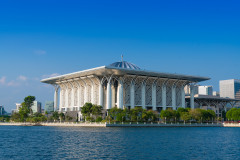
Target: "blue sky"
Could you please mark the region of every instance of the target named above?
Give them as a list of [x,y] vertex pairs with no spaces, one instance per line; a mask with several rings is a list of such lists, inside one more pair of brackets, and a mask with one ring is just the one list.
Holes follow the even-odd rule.
[[121,60],[121,54],[124,54],[124,60],[137,64],[141,68],[154,71],[206,76],[213,79],[200,84],[214,85],[214,90],[219,90],[219,80],[235,78],[240,79],[239,61],[240,57],[240,2],[231,0],[195,0],[185,0],[181,1],[175,0],[163,1],[155,0],[135,1],[123,0],[119,1],[107,0],[100,1],[94,0],[79,1],[75,0],[46,0],[26,1],[9,0],[0,2],[0,103],[9,111],[15,108],[15,102],[22,102],[25,96],[34,95],[40,101],[53,100],[53,87],[40,83],[40,80],[53,74],[62,74],[105,65]]

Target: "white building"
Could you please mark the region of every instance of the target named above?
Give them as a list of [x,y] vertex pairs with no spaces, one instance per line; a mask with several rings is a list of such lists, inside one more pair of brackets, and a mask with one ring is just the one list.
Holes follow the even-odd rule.
[[[51,84],[55,87],[54,106],[55,110],[66,112],[67,111],[80,111],[82,106],[87,102],[100,105],[106,110],[110,109],[115,106],[119,108],[133,108],[136,106],[140,106],[146,109],[158,110],[159,111],[163,109],[170,108],[176,109],[180,107],[186,108],[185,97],[185,92],[184,88],[188,85],[190,89],[191,101],[191,108],[194,108],[194,93],[193,89],[195,84],[198,82],[208,80],[209,78],[176,74],[165,73],[143,70],[135,65],[125,61],[121,61],[109,65],[82,71],[67,74],[55,77],[44,79],[40,82]],[[58,92],[60,89],[60,97],[58,97]],[[58,106],[58,99],[59,99],[60,103]]]
[[[232,79],[228,80],[221,80],[220,83],[220,96],[222,97],[226,97],[236,99],[240,99],[240,80],[235,79]],[[239,107],[240,105],[239,101],[238,103],[236,103],[235,107]]]
[[213,91],[213,96],[215,96],[220,97],[220,93],[216,91]]
[[37,101],[34,101],[31,107],[33,113],[41,113],[41,103]]
[[5,111],[3,106],[0,106],[0,116],[5,114]]
[[198,86],[198,94],[201,95],[213,95],[213,87],[211,86]]
[[220,96],[222,97],[226,97],[236,99],[240,99],[240,80],[232,79],[228,80],[221,80],[220,83]]

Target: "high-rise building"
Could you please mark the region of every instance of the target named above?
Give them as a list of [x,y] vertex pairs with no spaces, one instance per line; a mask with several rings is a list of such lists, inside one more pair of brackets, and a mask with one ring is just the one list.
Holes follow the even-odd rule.
[[213,91],[213,96],[215,96],[220,97],[220,93],[216,91]]
[[[235,79],[232,79],[228,80],[221,80],[220,83],[220,96],[223,97],[231,98],[236,99],[240,99],[240,80]],[[236,107],[240,105],[238,102],[235,106],[236,106]]]
[[41,103],[37,101],[34,101],[31,107],[33,113],[41,113]]
[[213,87],[211,86],[198,86],[198,94],[201,95],[213,95]]
[[0,106],[0,115],[4,115],[6,113],[3,106]]
[[52,101],[46,101],[45,104],[45,113],[47,111],[49,113],[54,112],[54,102]]

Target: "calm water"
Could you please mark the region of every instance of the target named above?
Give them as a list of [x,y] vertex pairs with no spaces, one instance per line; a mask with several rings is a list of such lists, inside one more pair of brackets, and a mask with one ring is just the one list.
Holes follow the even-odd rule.
[[240,128],[102,128],[52,127],[30,127],[8,126],[0,126],[0,159],[55,159],[138,159],[162,159],[181,160],[185,159],[198,160],[206,159],[213,160],[215,159],[234,160],[240,159]]

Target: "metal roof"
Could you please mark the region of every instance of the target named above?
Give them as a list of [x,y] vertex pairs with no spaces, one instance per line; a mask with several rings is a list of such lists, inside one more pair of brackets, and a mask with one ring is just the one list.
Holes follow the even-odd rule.
[[140,68],[134,64],[124,61],[120,61],[122,62],[116,62],[109,65],[110,67],[114,67],[118,68],[127,69],[140,70]]
[[122,68],[111,66],[101,66],[103,67],[99,67],[91,69],[71,73],[58,76],[54,77],[48,78],[41,80],[41,82],[46,83],[54,83],[58,81],[66,80],[71,79],[82,77],[91,76],[91,75],[100,76],[114,75],[119,76],[129,75],[144,76],[161,78],[172,79],[186,80],[192,82],[199,82],[208,80],[211,78],[206,77],[196,76],[177,74],[167,73],[151,71],[144,70],[138,69],[134,69]]

